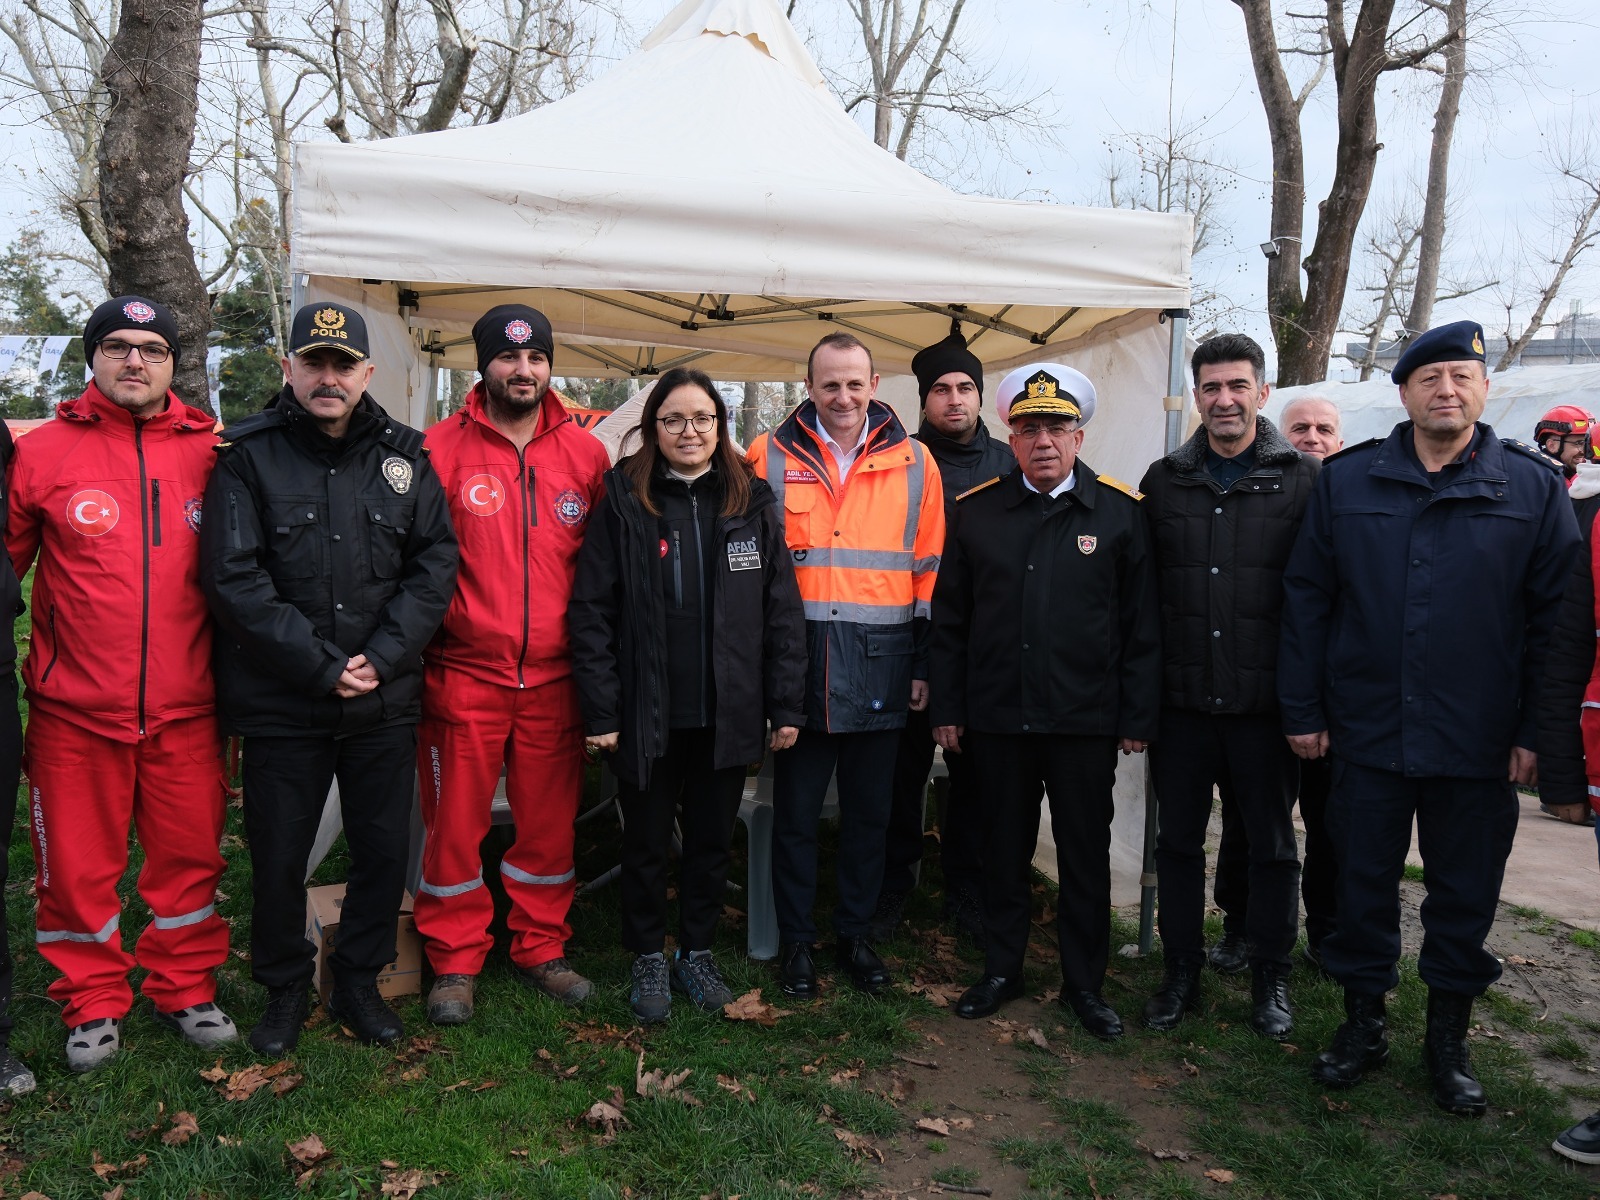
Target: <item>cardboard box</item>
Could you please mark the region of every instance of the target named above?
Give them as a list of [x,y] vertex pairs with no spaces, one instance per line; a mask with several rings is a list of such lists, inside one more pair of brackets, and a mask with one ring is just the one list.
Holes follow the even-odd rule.
[[[307,892],[307,938],[316,948],[315,980],[319,995],[325,1002],[334,985],[328,958],[336,945],[346,885],[341,883],[310,888]],[[377,984],[380,994],[387,999],[421,993],[421,942],[414,923],[412,895],[406,893],[402,900],[397,932],[397,958],[378,975]]]

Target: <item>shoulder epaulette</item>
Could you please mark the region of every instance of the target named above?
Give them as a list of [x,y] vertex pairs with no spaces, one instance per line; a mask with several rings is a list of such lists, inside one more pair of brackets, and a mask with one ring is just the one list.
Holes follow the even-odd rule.
[[384,430],[380,437],[381,442],[406,456],[415,459],[421,456],[423,449],[423,434],[415,429],[392,419],[386,420]]
[[958,503],[986,489],[999,482],[1003,476],[996,476],[961,493],[955,498]]
[[275,407],[251,415],[223,430],[223,440],[217,443],[214,448],[219,451],[232,447],[236,442],[267,430],[282,427],[285,423],[282,413]]
[[1528,457],[1535,459],[1548,468],[1559,472],[1563,470],[1561,463],[1537,447],[1515,438],[1501,438],[1502,446],[1521,452]]
[[1099,482],[1127,495],[1137,502],[1144,498],[1143,494],[1131,485],[1108,475],[1101,474],[1096,476]]
[[1382,444],[1385,439],[1384,437],[1374,437],[1367,440],[1344,448],[1327,456],[1322,460],[1325,464],[1359,450],[1373,448]]

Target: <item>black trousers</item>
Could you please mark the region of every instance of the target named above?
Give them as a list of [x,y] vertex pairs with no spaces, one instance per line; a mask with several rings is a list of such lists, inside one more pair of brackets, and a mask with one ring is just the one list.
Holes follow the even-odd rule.
[[1031,867],[1037,841],[1041,798],[1048,793],[1059,878],[1057,924],[1064,990],[1099,992],[1105,977],[1110,941],[1110,838],[1117,753],[1115,738],[1036,734],[1009,735],[969,733],[965,736],[990,799],[985,861],[989,867],[984,894],[986,973],[1014,979],[1021,977],[1031,918]]
[[[1308,945],[1316,949],[1333,930],[1337,908],[1337,862],[1327,824],[1327,809],[1332,777],[1332,759],[1299,760],[1298,802],[1305,833],[1301,878],[1301,892]],[[1225,931],[1243,936],[1247,925],[1249,893],[1249,841],[1233,795],[1230,780],[1218,785],[1222,803],[1222,830],[1217,856],[1213,894],[1217,906],[1223,910]]]
[[1493,922],[1520,811],[1513,786],[1504,779],[1414,778],[1335,759],[1328,819],[1340,865],[1338,926],[1322,947],[1327,970],[1349,990],[1370,993],[1386,992],[1398,984],[1397,962],[1401,951],[1399,887],[1415,821],[1427,893],[1420,910],[1424,933],[1417,973],[1429,987],[1471,995],[1481,994],[1501,976],[1500,962],[1483,946]]
[[829,782],[836,772],[840,810],[840,834],[836,870],[840,899],[832,917],[836,935],[846,938],[865,938],[882,884],[886,833],[900,730],[834,734],[802,728],[793,747],[776,755],[774,788],[773,885],[780,940],[784,943],[816,941],[817,933],[813,912],[818,876],[818,824]]
[[623,824],[620,888],[623,945],[637,955],[657,953],[665,946],[669,852],[674,820],[681,806],[682,857],[679,885],[679,949],[686,951],[710,950],[723,903],[729,866],[732,831],[747,775],[743,766],[714,769],[714,729],[672,729],[664,755],[653,762],[649,784],[644,790],[625,783],[620,784]]
[[1216,782],[1230,778],[1250,845],[1248,936],[1251,962],[1288,966],[1298,927],[1299,860],[1291,816],[1297,778],[1297,761],[1283,736],[1277,715],[1211,715],[1164,707],[1158,740],[1152,752],[1152,774],[1157,791],[1159,826],[1156,849],[1160,933],[1167,962],[1196,961],[1204,956],[1205,858],[1204,844]]
[[[924,802],[935,749],[927,711],[910,711],[897,750],[890,816],[886,835],[883,892],[903,895],[913,890],[916,882],[914,871],[922,857],[924,841]],[[980,847],[984,827],[980,817],[980,787],[971,752],[946,754],[949,783],[945,812],[940,821],[940,857],[946,897],[965,891],[974,896],[982,895],[983,875]]]
[[15,823],[22,748],[22,735],[18,704],[18,690],[14,668],[7,667],[0,674],[0,1046],[7,1045],[13,1022],[10,1009],[14,972],[14,958],[10,948],[4,897],[8,876],[7,858]]
[[314,973],[314,948],[305,936],[305,869],[331,783],[337,777],[350,865],[337,942],[330,960],[338,984],[345,986],[369,985],[395,957],[398,914],[406,879],[415,776],[415,725],[384,727],[348,737],[245,737],[243,745],[244,819],[250,846],[253,877],[251,946],[253,978],[269,989],[307,986]]

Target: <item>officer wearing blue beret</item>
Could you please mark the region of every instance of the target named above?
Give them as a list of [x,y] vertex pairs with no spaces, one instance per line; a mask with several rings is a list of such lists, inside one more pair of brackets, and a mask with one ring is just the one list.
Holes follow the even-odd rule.
[[1415,819],[1429,894],[1421,913],[1424,935],[1417,970],[1429,989],[1425,1056],[1437,1105],[1456,1114],[1482,1115],[1487,1102],[1470,1066],[1466,1042],[1472,1004],[1500,975],[1499,962],[1485,947],[1518,817],[1515,785],[1536,783],[1534,697],[1579,534],[1559,468],[1536,449],[1497,435],[1480,420],[1490,388],[1481,326],[1463,320],[1428,331],[1415,339],[1392,371],[1410,419],[1378,438],[1326,458],[1284,578],[1285,594],[1278,682],[1285,731],[1296,754],[1307,759],[1331,752],[1334,774],[1327,819],[1339,862],[1337,928],[1323,944],[1325,967],[1345,988],[1346,1020],[1312,1070],[1323,1087],[1349,1086],[1388,1058],[1384,995],[1396,985],[1400,940],[1398,886]]

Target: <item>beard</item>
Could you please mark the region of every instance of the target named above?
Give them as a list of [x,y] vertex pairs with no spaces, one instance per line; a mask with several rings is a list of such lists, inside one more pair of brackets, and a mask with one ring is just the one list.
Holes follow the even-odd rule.
[[514,379],[498,380],[485,376],[483,381],[487,398],[495,405],[516,415],[526,415],[539,409],[544,400],[549,388],[549,382],[541,383],[533,381],[537,390],[531,398],[524,398],[511,392]]

